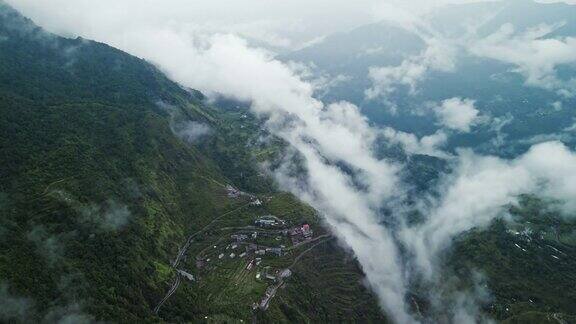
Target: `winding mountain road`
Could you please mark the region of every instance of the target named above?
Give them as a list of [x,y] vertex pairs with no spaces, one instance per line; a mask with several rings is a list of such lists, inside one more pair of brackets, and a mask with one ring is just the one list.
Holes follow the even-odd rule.
[[167,294],[165,296],[158,304],[154,309],[154,313],[157,314],[165,302],[175,293],[179,286],[181,282],[181,276],[176,270],[176,277],[174,282]]
[[[176,257],[172,263],[172,267],[175,271],[183,257],[186,253],[193,241],[196,236],[210,228],[213,225],[219,220],[226,216],[238,211],[250,205],[249,202],[234,209],[224,213],[214,219],[200,230],[190,235],[184,245],[179,251]],[[181,276],[176,270],[176,278],[174,282],[167,293],[161,301],[157,305],[154,309],[154,313],[157,314],[163,305],[175,292],[178,288],[181,282]]]

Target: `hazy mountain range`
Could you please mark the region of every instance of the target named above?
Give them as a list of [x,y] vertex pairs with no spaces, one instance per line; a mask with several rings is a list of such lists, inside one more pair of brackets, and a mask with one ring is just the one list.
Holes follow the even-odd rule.
[[[399,130],[424,136],[432,134],[442,127],[432,109],[423,107],[437,105],[448,98],[472,99],[479,118],[470,132],[451,135],[447,148],[466,146],[475,147],[494,154],[513,156],[542,139],[558,138],[573,143],[572,131],[563,131],[573,126],[574,89],[576,68],[573,58],[575,47],[573,39],[576,34],[576,6],[561,3],[545,4],[528,1],[499,1],[445,6],[435,10],[420,21],[370,24],[350,31],[329,36],[315,45],[281,56],[281,60],[307,63],[315,77],[332,80],[319,90],[319,95],[326,101],[347,100],[359,106],[374,123],[391,126]],[[506,137],[506,146],[499,141],[491,145],[486,141],[498,135]]]

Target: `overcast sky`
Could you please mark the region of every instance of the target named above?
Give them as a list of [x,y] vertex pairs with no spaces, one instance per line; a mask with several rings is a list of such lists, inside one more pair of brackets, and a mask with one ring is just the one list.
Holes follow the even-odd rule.
[[[292,0],[288,1],[262,0],[193,0],[98,0],[5,0],[10,4],[48,30],[61,34],[72,36],[77,35],[102,41],[108,41],[114,35],[120,35],[127,29],[160,27],[169,28],[180,28],[204,33],[223,32],[233,32],[246,38],[262,41],[277,48],[297,48],[326,35],[339,31],[343,31],[385,18],[403,21],[418,13],[449,3],[479,2],[476,0],[357,0],[353,1],[339,0]],[[539,0],[539,2],[560,2],[556,0]],[[576,0],[567,0],[563,2],[576,3]]]
[[248,0],[243,1],[205,0],[188,1],[184,0],[126,0],[122,1],[108,0],[97,1],[85,0],[70,1],[66,0],[9,0],[8,2],[41,25],[52,31],[63,34],[78,34],[86,37],[99,38],[108,33],[118,32],[127,28],[159,26],[169,26],[173,28],[193,28],[203,32],[235,32],[247,37],[259,39],[280,46],[290,46],[339,30],[345,30],[374,20],[372,12],[379,1],[371,0],[344,1],[322,0],[312,1],[300,0],[282,1]]
[[193,29],[204,32],[234,32],[249,38],[261,40],[273,45],[283,47],[297,47],[307,42],[334,32],[347,30],[357,26],[379,20],[384,17],[402,19],[409,13],[424,11],[432,7],[451,2],[470,2],[470,0],[358,0],[354,1],[336,0],[295,0],[285,1],[263,0],[196,0],[192,1],[182,0],[95,0],[8,0],[9,3],[50,31],[70,35],[78,35],[103,41],[107,37],[119,33],[128,28],[163,27]]

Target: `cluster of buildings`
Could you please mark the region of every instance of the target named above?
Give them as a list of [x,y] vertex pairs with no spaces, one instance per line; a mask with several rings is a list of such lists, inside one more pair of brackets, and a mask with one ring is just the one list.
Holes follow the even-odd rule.
[[280,257],[281,256],[283,255],[283,251],[282,247],[274,247],[270,248],[266,248],[265,251],[266,254],[272,254]]
[[269,286],[266,290],[265,294],[263,298],[260,303],[254,303],[253,308],[254,309],[259,308],[264,311],[268,309],[269,305],[270,302],[275,295],[278,288],[277,286]]
[[257,219],[256,218],[255,225],[262,227],[281,227],[286,225],[285,221],[275,216],[271,215],[265,215],[267,216],[262,216]]
[[303,224],[305,225],[295,227],[289,230],[289,234],[291,238],[293,244],[296,245],[301,243],[312,239],[313,235],[313,231],[310,226],[309,224]]
[[276,247],[261,247],[255,244],[251,243],[246,246],[246,253],[254,253],[254,255],[263,256],[269,254],[267,255],[271,255],[282,256],[284,253],[284,246]]
[[239,243],[246,241],[249,239],[256,239],[258,236],[258,232],[253,232],[249,234],[239,233],[241,234],[233,234],[230,236],[232,240],[233,240]]
[[290,269],[281,269],[283,270],[278,269],[272,272],[271,273],[270,267],[266,267],[264,270],[263,275],[264,278],[270,280],[274,282],[280,282],[289,277],[293,274],[292,273]]
[[250,202],[250,205],[253,206],[260,206],[262,205],[262,201],[260,199],[256,198],[252,198]]
[[250,198],[250,205],[255,206],[261,206],[263,203],[259,198],[252,194],[251,194],[241,191],[229,184],[225,185],[225,189],[229,198],[237,199],[241,196],[246,196]]
[[[312,240],[314,232],[309,224],[304,224],[292,227],[287,226],[287,222],[284,220],[272,215],[258,217],[254,224],[264,229],[256,230],[249,227],[242,232],[237,232],[229,236],[231,240],[227,244],[226,251],[220,251],[217,259],[233,259],[244,260],[245,264],[244,271],[250,272],[255,271],[256,280],[266,281],[270,283],[261,299],[253,303],[253,309],[267,310],[272,299],[276,296],[277,290],[285,284],[285,280],[293,274],[289,268],[272,270],[269,266],[262,269],[260,265],[264,256],[272,256],[281,257],[285,255],[289,249],[284,245],[278,244],[278,246],[267,246],[259,245],[257,239],[259,235],[267,237],[272,237],[276,236],[276,240],[281,241],[283,237],[290,240],[295,245],[301,244],[308,241]],[[197,268],[204,268],[210,263],[209,259],[197,259]],[[230,186],[229,195],[240,195],[244,194]],[[265,242],[271,242],[274,240],[269,240]]]
[[228,184],[225,188],[227,192],[227,196],[230,198],[237,198],[241,196],[242,194],[243,193],[239,190]]
[[269,248],[258,249],[254,251],[254,254],[257,255],[261,256],[269,254],[268,255],[282,256],[284,254],[283,252],[283,248],[281,247],[267,247]]
[[267,267],[263,274],[257,273],[257,279],[263,278],[275,282],[267,288],[265,293],[261,301],[253,305],[253,309],[259,308],[264,311],[268,309],[270,302],[275,295],[278,289],[284,284],[284,280],[292,275],[292,273],[290,269],[277,270],[270,274],[270,269],[271,268]]
[[[270,233],[260,233],[253,231],[254,232],[237,233],[229,235],[232,241],[226,248],[226,250],[235,250],[244,245],[244,251],[239,251],[235,253],[225,252],[218,255],[217,259],[224,259],[226,256],[232,259],[236,257],[242,258],[255,256],[259,258],[267,255],[270,256],[281,257],[285,255],[287,250],[285,245],[271,246],[262,246],[257,244],[254,240],[258,238],[259,234],[264,235],[270,235]],[[281,236],[289,237],[292,243],[296,245],[312,240],[314,232],[309,224],[305,224],[291,228],[287,228],[279,230],[276,240],[281,240]],[[275,216],[267,215],[256,219],[255,224],[261,227],[279,227],[287,225],[285,221]],[[198,259],[197,264],[197,268],[202,268],[210,261]]]
[[232,236],[231,234],[231,239],[235,240],[237,242],[241,242],[246,240],[250,237],[248,235],[244,234],[233,234]]

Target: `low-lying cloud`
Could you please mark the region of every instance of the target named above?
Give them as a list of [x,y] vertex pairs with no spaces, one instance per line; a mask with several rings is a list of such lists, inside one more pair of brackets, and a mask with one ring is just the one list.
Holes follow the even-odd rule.
[[34,244],[38,255],[42,256],[46,262],[50,267],[54,267],[61,263],[64,257],[64,247],[61,240],[63,234],[52,234],[42,224],[34,227],[26,234],[26,238]]
[[9,290],[9,286],[4,282],[0,282],[0,320],[4,322],[24,322],[32,320],[30,315],[34,310],[34,302],[30,299],[14,295]]
[[[94,317],[84,312],[82,302],[75,297],[65,295],[72,295],[69,291],[65,291],[65,289],[73,290],[77,288],[59,284],[59,292],[66,297],[58,299],[44,312],[40,312],[36,307],[38,303],[33,299],[11,292],[10,285],[5,282],[0,282],[0,321],[7,323],[29,323],[36,322],[66,324],[82,324],[97,323]],[[61,282],[70,277],[65,275],[61,277]]]
[[497,31],[485,37],[478,36],[477,31],[478,26],[470,26],[462,30],[462,34],[457,37],[444,34],[425,22],[411,15],[412,19],[405,19],[397,23],[421,37],[427,44],[427,48],[423,50],[421,54],[407,58],[399,65],[393,66],[374,66],[370,68],[367,76],[372,84],[370,88],[366,89],[365,94],[368,99],[384,99],[390,94],[402,87],[406,87],[412,95],[417,92],[419,83],[423,82],[432,72],[457,72],[456,67],[459,59],[463,57],[477,57],[499,61],[510,65],[510,72],[518,73],[523,76],[526,85],[553,91],[562,97],[571,98],[576,90],[576,78],[560,77],[558,71],[561,67],[576,64],[576,38],[554,36],[553,32],[562,26],[563,22],[553,25],[542,24],[518,32],[512,23],[503,24]]
[[[324,103],[314,97],[315,86],[287,65],[275,59],[272,52],[250,46],[249,42],[235,34],[213,33],[202,34],[191,24],[145,24],[140,21],[120,20],[99,31],[97,27],[107,20],[95,14],[88,22],[74,21],[70,26],[94,27],[89,35],[110,43],[156,64],[174,80],[186,86],[198,89],[209,95],[220,95],[252,103],[252,111],[265,120],[267,129],[290,144],[292,153],[300,156],[306,174],[294,175],[290,157],[273,173],[283,189],[289,190],[318,210],[340,240],[355,253],[366,275],[369,285],[377,294],[383,309],[397,323],[418,323],[405,301],[412,279],[420,276],[438,285],[439,261],[455,236],[472,228],[485,226],[502,213],[502,206],[514,202],[519,194],[530,192],[563,200],[564,211],[572,211],[576,206],[576,155],[560,142],[540,143],[518,159],[508,160],[478,155],[471,151],[460,151],[454,160],[454,172],[445,176],[439,188],[439,197],[417,202],[426,218],[421,225],[405,225],[400,213],[392,213],[396,227],[383,221],[382,209],[403,210],[406,187],[401,181],[402,166],[379,157],[373,148],[381,135],[402,145],[407,151],[434,154],[446,140],[446,134],[441,132],[422,138],[390,129],[374,129],[356,106],[348,102]],[[408,86],[413,92],[430,71],[450,71],[454,66],[451,48],[442,43],[429,42],[429,48],[417,57],[407,59],[398,67],[373,69],[371,75],[375,86],[365,94],[373,98],[384,96],[398,86]],[[477,116],[473,101],[459,98],[447,100],[436,110],[442,124],[448,128],[460,131],[469,131]],[[469,299],[455,298],[454,322],[474,318]],[[138,10],[150,9],[146,5]]]
[[78,224],[91,227],[95,230],[107,232],[116,232],[122,229],[128,224],[132,217],[131,213],[128,206],[114,199],[110,199],[101,203],[82,203],[73,195],[67,192],[59,190],[49,192],[52,197],[66,204],[75,211],[78,215],[76,220]]
[[434,107],[434,111],[441,125],[451,129],[463,132],[469,132],[472,125],[474,124],[478,117],[479,112],[475,107],[475,102],[474,100],[459,98],[453,98],[444,100],[441,104]]
[[454,172],[445,179],[441,189],[441,198],[426,205],[427,220],[424,224],[411,228],[405,228],[401,233],[402,240],[414,253],[415,257],[414,261],[420,272],[430,279],[435,275],[439,254],[447,249],[456,235],[477,227],[484,227],[504,212],[504,205],[515,203],[520,194],[532,193],[544,197],[561,200],[560,207],[567,215],[576,211],[576,202],[573,198],[576,192],[576,154],[560,142],[546,142],[534,146],[525,154],[513,160],[506,160],[495,157],[478,155],[469,150],[461,151]]
[[436,71],[445,72],[452,72],[455,68],[454,55],[455,57],[455,48],[448,42],[434,38],[426,39],[428,44],[426,49],[419,55],[405,59],[399,66],[387,66],[371,67],[369,70],[369,77],[372,82],[372,87],[366,90],[365,94],[368,99],[376,99],[387,95],[397,90],[399,86],[407,87],[411,93],[415,93],[418,88],[418,84],[424,80],[430,72]]
[[553,38],[546,38],[547,35],[554,31],[557,26],[540,25],[518,34],[512,24],[505,24],[495,33],[472,44],[470,50],[472,54],[482,57],[490,58],[515,65],[517,69],[526,79],[526,84],[556,91],[563,96],[571,97],[576,89],[576,79],[564,80],[560,79],[557,74],[557,67],[561,65],[576,63],[576,38],[571,37]]
[[399,144],[408,154],[419,154],[445,158],[449,155],[442,150],[442,147],[447,143],[448,135],[442,130],[436,132],[436,133],[418,138],[415,134],[395,130],[395,129],[388,127],[383,129],[382,134],[389,144]]
[[174,130],[175,134],[184,140],[189,143],[194,143],[206,136],[211,135],[212,131],[211,127],[205,124],[199,122],[191,121],[187,121],[187,122],[174,126]]
[[128,207],[114,200],[109,200],[103,204],[92,204],[85,206],[79,207],[81,221],[97,225],[102,231],[111,231],[113,232],[118,231],[127,225],[132,215]]

